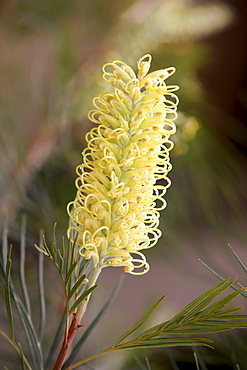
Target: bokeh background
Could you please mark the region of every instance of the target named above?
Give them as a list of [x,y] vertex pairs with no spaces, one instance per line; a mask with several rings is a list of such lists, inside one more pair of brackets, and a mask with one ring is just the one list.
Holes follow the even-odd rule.
[[[247,126],[247,13],[245,0],[196,0],[80,0],[8,0],[0,3],[0,197],[1,223],[7,209],[9,222],[9,238],[14,248],[13,272],[18,280],[17,265],[21,219],[23,214],[27,215],[27,268],[34,315],[36,298],[34,282],[37,254],[32,245],[38,242],[39,230],[44,229],[47,240],[51,240],[53,225],[57,221],[57,236],[65,235],[68,221],[65,205],[75,197],[75,168],[81,161],[80,154],[85,145],[85,133],[93,126],[86,116],[94,97],[106,88],[101,76],[101,68],[104,63],[117,59],[123,60],[135,69],[137,60],[147,52],[153,55],[152,70],[175,65],[177,72],[168,82],[180,85],[178,129],[173,138],[176,145],[172,153],[172,186],[168,191],[166,198],[168,205],[161,215],[161,227],[163,235],[157,246],[146,253],[152,269],[142,277],[126,276],[117,298],[99,326],[95,330],[82,355],[90,354],[104,348],[144,313],[147,308],[164,293],[169,294],[154,318],[155,322],[169,318],[186,304],[219,281],[196,259],[200,258],[223,276],[238,276],[245,286],[246,277],[226,244],[230,243],[245,263],[247,232],[246,228]],[[196,368],[192,349],[177,349],[170,352],[165,351],[126,353],[102,359],[94,363],[95,369],[146,369],[145,356],[149,357],[151,369]],[[237,369],[236,364],[246,364],[247,358],[244,346],[247,334],[239,333],[215,336],[215,350],[198,350],[208,369],[222,366],[226,369]],[[45,280],[47,292],[47,332],[43,343],[48,352],[49,343],[63,308],[62,289],[51,265],[46,261]],[[121,275],[120,269],[109,269],[104,270],[99,281],[100,286],[94,296],[85,320],[89,322],[102,306]],[[16,369],[15,360],[10,348],[3,344],[0,350],[1,361],[11,369]],[[1,307],[1,325],[7,326],[4,311]],[[242,297],[241,305],[247,304]]]

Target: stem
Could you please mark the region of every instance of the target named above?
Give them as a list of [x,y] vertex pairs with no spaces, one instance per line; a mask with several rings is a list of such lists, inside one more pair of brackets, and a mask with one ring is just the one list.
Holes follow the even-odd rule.
[[80,361],[73,365],[72,365],[65,369],[67,370],[71,370],[85,363],[94,359],[107,353],[114,352],[117,350],[114,348],[110,348],[108,349],[107,349],[97,354],[91,356],[85,359]]
[[[122,344],[116,345],[116,346],[114,345],[109,348],[89,357],[74,364],[65,369],[67,370],[71,370],[77,367],[94,359],[103,355],[111,352],[115,352],[122,349],[122,348],[120,347],[124,347],[123,349],[127,349],[128,345],[131,345],[136,342],[136,340],[132,340],[134,341],[125,342]],[[138,339],[137,337],[137,343],[138,341],[139,337]]]
[[[71,344],[74,338],[77,331],[81,326],[80,323],[85,312],[87,307],[90,296],[89,294],[80,305],[75,313],[73,313],[73,318],[70,325],[69,329],[65,331],[64,338],[61,349],[54,367],[53,370],[61,370],[63,365],[65,361]],[[86,290],[90,288],[95,285],[95,283],[101,271],[101,268],[94,268],[93,272],[87,285]]]

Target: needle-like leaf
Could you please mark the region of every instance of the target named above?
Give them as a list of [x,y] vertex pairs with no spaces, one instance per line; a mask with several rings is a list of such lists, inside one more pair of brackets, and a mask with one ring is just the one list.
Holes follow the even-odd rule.
[[10,246],[8,250],[6,262],[6,275],[5,294],[5,301],[7,313],[9,329],[10,333],[10,337],[13,342],[14,340],[14,334],[13,319],[11,303],[11,287],[10,272],[12,263],[11,258],[12,246]]
[[63,370],[67,368],[72,362],[73,360],[79,352],[82,346],[85,342],[88,337],[91,333],[94,328],[100,320],[107,310],[109,306],[110,306],[117,294],[123,281],[124,275],[122,275],[122,276],[117,284],[108,300],[100,311],[90,325],[89,325],[84,333],[75,346],[66,362],[64,363]]
[[42,342],[43,335],[45,322],[45,304],[44,285],[44,254],[39,252],[38,257],[38,283],[39,303],[40,308],[39,319],[39,335],[38,335],[40,343]]
[[238,262],[245,272],[246,274],[247,272],[247,268],[242,261],[235,251],[229,243],[228,246],[229,246],[231,250]]
[[26,215],[23,215],[22,218],[21,228],[20,243],[20,260],[19,267],[20,284],[22,292],[24,304],[29,315],[31,314],[30,303],[30,302],[27,289],[25,275],[25,261],[26,241],[25,242],[26,234],[26,227],[27,219]]
[[91,287],[82,294],[75,302],[72,306],[69,311],[69,314],[72,314],[74,311],[87,296],[91,294],[93,290],[97,288],[98,285],[95,285]]
[[113,347],[117,346],[118,343],[120,343],[127,337],[144,323],[152,313],[164,299],[166,295],[164,295],[153,305],[151,307],[133,326],[128,330],[114,343]]
[[2,335],[15,349],[20,355],[22,363],[22,364],[24,363],[28,369],[28,370],[32,370],[32,369],[28,361],[24,355],[21,347],[19,343],[17,344],[9,337],[3,332],[0,329],[0,335]]
[[51,368],[51,364],[52,364],[54,360],[56,355],[56,351],[61,341],[62,336],[64,332],[64,327],[66,323],[66,311],[65,311],[61,319],[58,327],[52,344],[46,361],[44,369],[47,370]]
[[85,279],[86,277],[85,273],[84,275],[81,276],[77,281],[70,291],[68,293],[68,299],[71,299],[72,297],[81,285]]

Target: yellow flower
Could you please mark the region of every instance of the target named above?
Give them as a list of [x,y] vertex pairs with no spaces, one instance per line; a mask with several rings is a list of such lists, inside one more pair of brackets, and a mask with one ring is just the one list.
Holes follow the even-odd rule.
[[[159,224],[159,211],[165,207],[166,203],[163,197],[171,183],[166,174],[171,170],[169,151],[174,147],[169,135],[176,133],[175,123],[178,99],[174,92],[179,88],[175,86],[167,86],[165,80],[176,71],[173,67],[148,73],[151,61],[151,55],[146,55],[137,62],[138,72],[137,76],[128,65],[120,61],[105,64],[103,68],[103,78],[114,87],[113,92],[103,93],[93,100],[95,109],[89,112],[89,119],[98,125],[86,135],[87,146],[83,153],[83,164],[78,166],[76,170],[78,175],[76,182],[77,192],[75,200],[68,205],[68,211],[70,218],[70,226],[68,230],[68,237],[76,242],[79,247],[79,253],[86,259],[92,259],[95,267],[100,268],[107,266],[123,266],[125,271],[134,274],[142,274],[148,271],[149,266],[144,255],[140,251],[154,246],[161,235]],[[162,185],[155,182],[161,179],[165,180]],[[159,206],[155,204],[158,199]]]

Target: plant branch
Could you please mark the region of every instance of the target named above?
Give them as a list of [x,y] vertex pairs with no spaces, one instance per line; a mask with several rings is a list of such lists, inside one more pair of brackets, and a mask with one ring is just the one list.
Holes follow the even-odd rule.
[[96,281],[101,271],[101,268],[95,268],[93,271],[89,281],[87,285],[87,287],[86,291],[90,291],[89,292],[77,308],[76,310],[77,311],[72,313],[73,317],[70,326],[68,330],[66,329],[65,331],[64,338],[61,349],[54,367],[53,370],[61,370],[62,367],[66,359],[69,349],[78,329],[83,325],[80,324],[86,310],[90,296]]

